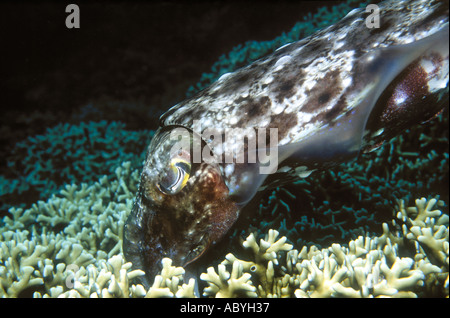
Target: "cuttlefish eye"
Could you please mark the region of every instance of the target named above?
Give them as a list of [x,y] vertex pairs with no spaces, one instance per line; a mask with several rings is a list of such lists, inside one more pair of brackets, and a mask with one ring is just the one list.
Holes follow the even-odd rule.
[[164,194],[173,195],[181,191],[185,186],[190,176],[191,170],[191,163],[182,158],[172,158],[169,165],[161,179],[159,183],[157,184],[160,191],[164,193]]

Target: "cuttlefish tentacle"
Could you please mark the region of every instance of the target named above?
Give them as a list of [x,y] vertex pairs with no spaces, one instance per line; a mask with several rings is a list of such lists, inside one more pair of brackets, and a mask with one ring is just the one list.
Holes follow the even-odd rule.
[[188,100],[174,106],[160,118],[160,127],[149,146],[134,206],[125,226],[124,252],[127,259],[137,268],[145,270],[144,284],[148,285],[159,271],[162,258],[170,257],[175,265],[182,266],[192,263],[223,237],[238,218],[244,206],[253,199],[257,191],[274,185],[278,174],[284,176],[289,173],[306,177],[310,172],[356,158],[360,153],[372,150],[410,126],[433,117],[448,103],[448,28],[448,1],[417,1],[391,1],[380,3],[380,28],[368,28],[365,22],[367,15],[364,9],[355,9],[339,22],[305,39],[286,45],[267,56],[233,73],[223,75],[212,85]]

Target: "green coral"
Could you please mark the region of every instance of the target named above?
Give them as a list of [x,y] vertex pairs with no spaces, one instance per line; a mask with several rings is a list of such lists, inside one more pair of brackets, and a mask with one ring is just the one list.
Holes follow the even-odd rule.
[[137,166],[143,161],[143,150],[142,145],[148,144],[153,135],[153,131],[128,131],[122,122],[114,122],[101,121],[86,123],[82,122],[78,125],[59,124],[52,128],[47,128],[46,134],[30,137],[17,144],[7,159],[7,170],[2,170],[0,195],[6,204],[1,208],[6,209],[9,205],[19,206],[25,203],[31,204],[39,199],[45,199],[60,189],[65,184],[95,181],[101,175],[110,175],[114,173],[114,169],[123,161],[131,161],[133,166]]

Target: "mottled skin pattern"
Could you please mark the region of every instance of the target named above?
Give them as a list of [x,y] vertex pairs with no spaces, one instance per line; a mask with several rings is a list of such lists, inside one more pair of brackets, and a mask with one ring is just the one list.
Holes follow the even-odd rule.
[[[363,9],[355,9],[339,22],[303,40],[283,46],[272,54],[233,73],[224,75],[208,88],[195,96],[173,107],[161,117],[161,127],[149,147],[134,208],[125,227],[124,253],[128,260],[148,273],[143,283],[148,284],[159,270],[162,257],[171,257],[176,265],[185,265],[196,259],[210,246],[219,240],[238,218],[239,213],[258,190],[289,181],[298,176],[305,177],[312,171],[354,158],[361,152],[372,150],[410,126],[432,118],[448,103],[448,1],[393,1],[380,4],[380,28],[366,28],[365,20],[368,15]],[[204,129],[212,127],[220,132],[230,128],[241,128],[239,134],[247,135],[256,128],[278,128],[278,170],[269,175],[257,174],[258,164],[240,163],[192,163],[192,171],[185,187],[175,194],[165,194],[157,187],[171,158],[179,156],[192,161],[192,153],[169,153],[173,142],[168,140],[168,133],[175,127],[189,128],[191,140],[198,137]],[[218,148],[211,138],[202,138],[202,144],[218,159],[234,145],[225,141],[222,148]]]

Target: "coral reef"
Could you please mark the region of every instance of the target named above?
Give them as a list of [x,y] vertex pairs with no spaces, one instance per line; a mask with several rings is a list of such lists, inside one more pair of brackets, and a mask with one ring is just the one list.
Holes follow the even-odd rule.
[[122,255],[123,225],[131,210],[133,198],[138,184],[138,170],[131,171],[131,162],[125,162],[115,170],[115,180],[109,181],[106,175],[90,186],[84,183],[79,187],[75,185],[69,185],[45,202],[40,200],[29,209],[11,208],[12,217],[4,217],[4,224],[0,229],[0,297],[147,297],[175,296],[180,297],[194,297],[194,280],[179,286],[180,278],[184,273],[184,269],[171,266],[171,260],[164,259],[162,273],[156,279],[152,287],[147,292],[141,284],[130,284],[134,278],[144,274],[141,270],[131,270],[131,263],[126,263]]
[[[382,234],[378,236],[361,236],[344,246],[336,243],[321,249],[314,245],[297,250],[274,230],[269,230],[266,236],[257,242],[257,234],[251,233],[242,244],[248,259],[240,259],[230,252],[216,269],[210,266],[199,278],[208,284],[201,295],[211,297],[405,297],[429,296],[440,297],[448,296],[448,276],[449,258],[448,229],[449,217],[439,209],[446,207],[442,200],[421,198],[416,200],[415,206],[407,207],[403,200],[398,200],[398,207],[394,210],[395,220],[382,225]],[[57,195],[26,210],[14,209],[13,218],[6,218],[5,226],[0,229],[0,296],[5,297],[22,297],[32,295],[36,297],[195,297],[195,279],[184,282],[185,269],[174,267],[170,259],[164,259],[162,272],[156,277],[152,286],[147,291],[142,285],[133,283],[134,278],[144,274],[141,270],[131,270],[131,264],[124,261],[121,251],[122,228],[126,215],[130,212],[133,194],[130,189],[135,190],[138,180],[137,170],[131,171],[129,162],[116,169],[116,179],[109,183],[105,177],[91,186],[68,186]],[[31,228],[32,232],[22,229]]]
[[[227,296],[268,297],[358,297],[416,297],[421,296],[448,297],[449,290],[448,281],[448,215],[441,212],[437,207],[444,206],[443,202],[433,198],[429,200],[423,198],[415,200],[416,206],[406,208],[403,199],[398,202],[397,220],[392,222],[392,231],[387,224],[383,224],[383,235],[374,237],[362,236],[349,242],[347,247],[336,243],[321,250],[315,246],[308,248],[304,246],[300,251],[292,249],[292,245],[286,243],[286,237],[282,237],[277,240],[279,233],[273,229],[257,244],[254,233],[250,234],[241,246],[250,251],[250,260],[242,260],[229,253],[218,267],[219,276],[211,266],[200,278],[207,281],[210,286],[205,290],[204,295],[219,297]],[[230,289],[231,282],[236,283],[238,277],[242,278],[240,283],[245,292],[240,294],[235,292],[241,290],[235,285]],[[231,266],[234,276],[230,276],[225,266]]]
[[242,262],[236,261],[232,263],[232,270],[231,275],[222,264],[218,266],[218,274],[213,267],[208,268],[207,273],[202,273],[200,278],[208,283],[208,287],[204,289],[203,296],[214,296],[218,298],[252,297],[257,297],[256,289],[250,280],[252,274],[243,272],[244,268]]
[[143,159],[143,150],[142,145],[148,144],[153,135],[153,131],[128,131],[122,122],[113,122],[102,121],[86,123],[82,122],[78,125],[60,124],[52,128],[47,128],[46,134],[33,136],[17,143],[13,151],[7,158],[7,171],[0,177],[2,204],[1,209],[6,209],[12,205],[16,207],[25,203],[30,204],[40,199],[46,199],[66,184],[95,181],[101,175],[113,175],[116,168],[122,162],[131,161],[134,166],[139,165]]
[[[4,218],[4,224],[0,229],[1,241],[0,268],[2,272],[1,289],[3,294],[11,297],[22,296],[22,292],[31,286],[37,286],[45,292],[50,294],[55,282],[61,282],[62,273],[66,272],[65,267],[71,265],[79,267],[95,264],[96,268],[102,268],[102,262],[121,253],[123,225],[126,218],[131,209],[134,193],[137,189],[138,171],[130,171],[131,162],[126,162],[115,170],[116,179],[110,182],[106,176],[89,186],[83,182],[80,187],[76,185],[69,185],[45,202],[39,201],[28,209],[16,208],[10,208],[12,216]],[[93,270],[86,267],[87,272]]]

